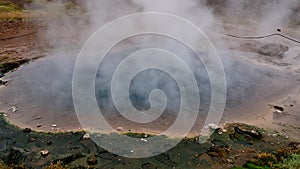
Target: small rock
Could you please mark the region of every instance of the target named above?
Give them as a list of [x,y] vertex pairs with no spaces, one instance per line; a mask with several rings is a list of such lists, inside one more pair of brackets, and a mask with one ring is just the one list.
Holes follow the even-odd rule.
[[[7,85],[8,82],[3,80],[0,80],[0,85]],[[1,79],[1,74],[0,77]]]
[[123,128],[121,127],[117,127],[117,131],[123,131]]
[[279,28],[277,28],[277,32],[281,32],[281,29]]
[[226,159],[227,162],[231,164],[235,163],[234,162],[233,159]]
[[248,131],[241,128],[237,126],[235,126],[234,129],[235,133],[243,135],[247,137],[251,136],[249,137],[252,139],[258,140],[262,139],[262,134],[260,132],[256,131],[252,130],[254,131]]
[[143,138],[141,138],[141,141],[144,142],[148,142],[148,140]]
[[35,142],[36,140],[36,138],[32,137],[30,137],[29,140],[31,142]]
[[13,112],[19,111],[18,110],[16,106],[12,106],[10,110]]
[[55,124],[50,125],[53,127],[57,127],[59,125]]
[[36,127],[40,128],[42,125],[41,124],[37,124]]
[[49,153],[49,151],[47,150],[44,150],[40,151],[40,152],[42,156],[47,156]]
[[277,113],[281,113],[284,112],[284,108],[280,106],[275,106],[277,105],[273,106],[273,107]]
[[85,139],[90,139],[90,134],[86,133],[87,134],[84,134],[82,138]]
[[211,129],[215,130],[219,128],[219,126],[215,124],[211,123],[209,124],[205,127]]
[[196,158],[200,156],[199,155],[197,152],[194,154],[194,158],[195,156]]
[[282,132],[286,132],[287,130],[286,129],[282,129]]
[[23,129],[23,132],[26,133],[30,133],[31,131],[31,129],[30,128],[27,128]]
[[97,164],[97,157],[93,155],[91,157],[90,155],[87,159],[88,166],[89,165],[93,165]]

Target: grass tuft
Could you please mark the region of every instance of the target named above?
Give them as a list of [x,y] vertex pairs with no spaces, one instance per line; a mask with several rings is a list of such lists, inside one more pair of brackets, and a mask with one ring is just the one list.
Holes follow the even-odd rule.
[[13,3],[12,2],[0,0],[0,12],[8,12],[21,11],[21,9]]
[[300,167],[300,154],[292,154],[287,158],[283,159],[282,162],[277,165],[278,168],[289,169],[299,169]]

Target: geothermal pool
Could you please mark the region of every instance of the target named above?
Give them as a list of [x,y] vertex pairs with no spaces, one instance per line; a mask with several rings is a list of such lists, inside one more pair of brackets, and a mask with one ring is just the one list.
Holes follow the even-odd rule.
[[[259,125],[268,125],[283,123],[300,127],[298,123],[300,116],[299,108],[300,78],[299,68],[300,52],[299,45],[284,39],[276,38],[271,38],[260,40],[249,40],[237,39],[219,34],[223,41],[227,43],[223,48],[217,48],[226,76],[227,90],[225,107],[220,126],[226,122],[241,122]],[[119,43],[106,55],[96,74],[95,89],[97,102],[105,118],[114,129],[121,127],[125,131],[147,132],[158,133],[167,129],[172,125],[178,113],[181,96],[175,81],[162,71],[154,70],[146,70],[138,74],[133,80],[129,90],[131,103],[138,110],[149,110],[149,93],[155,89],[161,89],[165,94],[168,101],[164,113],[157,119],[149,123],[136,123],[128,120],[118,113],[112,102],[110,91],[111,79],[117,65],[132,52],[149,47],[163,48],[179,55],[191,69],[194,74],[199,87],[200,107],[196,122],[190,133],[199,134],[207,115],[211,99],[211,86],[207,72],[204,65],[195,54],[179,42],[164,37],[152,35],[143,39],[148,42],[150,37],[151,43],[141,43],[138,36]],[[11,122],[22,127],[28,127],[42,131],[61,131],[82,129],[74,109],[72,98],[72,75],[74,67],[80,48],[68,51],[53,50],[46,57],[25,65],[4,77],[9,84],[0,88],[0,110],[4,111]],[[266,56],[258,52],[265,44],[275,44],[287,46],[289,50],[281,57]],[[275,116],[272,106],[277,104],[283,107],[289,115],[282,114]],[[245,28],[239,26],[227,25],[228,29],[241,33]],[[216,31],[211,33],[216,36]]]

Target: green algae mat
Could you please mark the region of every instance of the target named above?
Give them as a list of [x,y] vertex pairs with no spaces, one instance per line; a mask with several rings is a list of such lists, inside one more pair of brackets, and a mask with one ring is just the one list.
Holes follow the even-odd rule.
[[[0,157],[1,163],[0,168],[105,168],[139,168],[143,169],[160,168],[177,168],[181,169],[192,168],[288,168],[299,167],[299,162],[300,144],[277,134],[271,134],[266,131],[255,127],[242,124],[230,124],[224,129],[216,129],[208,140],[204,143],[200,144],[197,137],[193,138],[185,138],[175,147],[164,153],[153,157],[133,159],[120,156],[111,153],[95,144],[91,139],[83,137],[86,133],[82,132],[46,133],[33,131],[30,129],[21,129],[8,123],[3,115],[0,116]],[[127,133],[127,136],[147,139],[151,135],[132,133]],[[120,145],[128,146],[122,140],[119,140]],[[171,139],[163,135],[160,139]],[[103,139],[106,139],[104,134]]]

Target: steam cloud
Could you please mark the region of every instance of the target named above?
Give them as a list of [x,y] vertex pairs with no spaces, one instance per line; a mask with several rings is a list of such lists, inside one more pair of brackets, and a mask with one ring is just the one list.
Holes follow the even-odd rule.
[[[150,1],[144,0],[131,0],[127,1],[117,0],[113,1],[101,0],[91,0],[87,1],[75,1],[86,9],[86,13],[83,14],[82,18],[72,18],[67,16],[61,20],[49,23],[48,38],[58,52],[53,55],[64,56],[62,57],[73,55],[72,61],[62,69],[68,68],[70,73],[73,67],[74,58],[79,51],[84,42],[88,39],[91,34],[107,23],[113,20],[123,16],[139,12],[160,12],[172,14],[184,18],[198,26],[213,42],[218,51],[228,48],[226,44],[219,33],[225,31],[222,24],[222,19],[227,19],[236,16],[240,16],[255,22],[257,26],[256,31],[257,34],[273,32],[277,27],[281,27],[289,24],[292,22],[289,18],[293,11],[293,7],[297,4],[297,0],[293,0],[286,2],[274,0],[270,1],[263,0],[247,1],[248,0],[238,1],[230,0],[226,1],[214,0],[190,0],[186,1],[178,0],[154,0]],[[210,85],[208,76],[204,66],[198,61],[191,51],[174,40],[166,39],[152,35],[146,35],[142,37],[134,37],[126,40],[116,46],[106,58],[108,58],[99,66],[98,77],[96,83],[96,90],[99,94],[99,105],[110,110],[114,110],[110,94],[110,84],[112,75],[116,67],[122,59],[134,51],[147,47],[157,47],[167,49],[183,57],[195,74],[200,85],[200,94],[205,97],[201,97],[202,109],[207,110],[210,99]],[[144,109],[149,107],[147,99],[150,89],[159,88],[164,89],[168,96],[168,103],[170,104],[167,108],[172,112],[178,110],[178,106],[170,107],[170,105],[177,105],[179,96],[177,87],[174,83],[165,81],[167,78],[165,74],[153,70],[140,76],[140,81],[137,76],[136,82],[132,82],[131,97],[133,103],[137,108]],[[54,10],[66,13],[63,1],[53,1],[54,6],[49,6],[49,10]],[[231,69],[233,63],[225,56],[221,56],[227,70],[228,74],[232,74]],[[229,89],[233,86],[238,86],[237,79],[243,78],[239,76],[229,75],[231,79],[228,79]],[[261,77],[257,74],[253,73],[253,79]],[[65,35],[60,34],[61,30],[68,33]],[[149,82],[139,84],[138,81]],[[246,90],[244,95],[250,95]],[[223,14],[225,17],[218,17]],[[248,88],[246,85],[241,88]],[[63,69],[62,72],[68,72]],[[121,29],[119,31],[127,31]],[[247,84],[251,85],[251,81]],[[67,80],[60,80],[64,82]],[[61,69],[59,65],[58,69]]]

